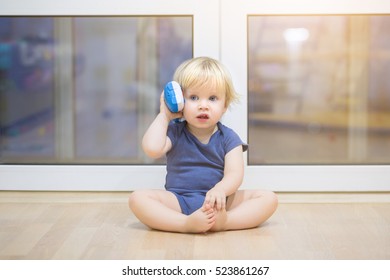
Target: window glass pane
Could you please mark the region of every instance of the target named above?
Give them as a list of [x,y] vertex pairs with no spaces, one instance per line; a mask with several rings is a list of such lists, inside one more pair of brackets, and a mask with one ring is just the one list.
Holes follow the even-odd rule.
[[390,83],[388,77],[390,65],[390,40],[386,31],[390,26],[390,16],[248,16],[248,42],[249,138],[250,147],[249,164],[353,164],[390,163]]
[[55,156],[54,133],[54,83],[53,79],[54,71],[54,48],[53,19],[47,18],[0,18],[0,133],[1,138],[0,147],[1,161],[21,161],[25,158],[37,160],[52,160]]
[[1,159],[3,163],[99,163],[103,164],[118,163],[152,163],[144,155],[140,148],[140,141],[144,131],[159,110],[159,97],[165,83],[172,79],[174,70],[183,61],[192,57],[193,53],[192,25],[193,21],[191,16],[132,16],[128,17],[56,17],[52,18],[32,17],[1,17],[0,21],[1,120]]

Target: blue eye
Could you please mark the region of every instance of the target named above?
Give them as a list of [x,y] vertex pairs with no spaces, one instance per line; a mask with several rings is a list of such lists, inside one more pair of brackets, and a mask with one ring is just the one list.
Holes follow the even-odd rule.
[[198,96],[192,95],[190,96],[190,100],[195,101],[199,99]]
[[216,101],[219,99],[215,96],[212,96],[208,99],[211,101]]

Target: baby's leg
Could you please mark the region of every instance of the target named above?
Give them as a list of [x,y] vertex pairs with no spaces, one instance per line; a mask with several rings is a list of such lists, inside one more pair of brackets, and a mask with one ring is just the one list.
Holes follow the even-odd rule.
[[266,221],[276,210],[278,203],[276,195],[270,191],[248,190],[240,190],[229,197],[227,202],[226,211],[221,211],[216,214],[216,224],[210,229],[213,231],[245,229],[256,227]]
[[215,219],[214,210],[207,207],[200,208],[189,216],[182,214],[179,203],[175,195],[170,192],[162,190],[139,190],[132,193],[129,199],[129,207],[140,221],[151,228],[165,231],[180,232],[206,232],[214,225]]

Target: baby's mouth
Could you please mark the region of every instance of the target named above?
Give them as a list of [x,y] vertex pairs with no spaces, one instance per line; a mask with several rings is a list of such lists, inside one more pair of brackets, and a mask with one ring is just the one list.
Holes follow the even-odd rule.
[[199,119],[209,119],[209,116],[206,114],[201,114],[196,117]]

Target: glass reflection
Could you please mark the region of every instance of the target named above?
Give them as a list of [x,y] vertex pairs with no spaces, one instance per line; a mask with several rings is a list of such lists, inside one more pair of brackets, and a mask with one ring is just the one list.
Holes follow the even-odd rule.
[[18,160],[27,157],[34,159],[51,159],[55,156],[54,133],[54,96],[53,92],[54,84],[53,74],[54,68],[54,47],[53,20],[49,18],[0,18],[0,149],[1,161],[12,159]]
[[248,16],[248,41],[249,139],[250,145],[249,164],[339,164],[390,163],[390,85],[388,81],[386,69],[390,67],[390,42],[385,30],[390,27],[390,16]]
[[192,16],[165,17],[49,17],[0,17],[0,69],[1,103],[0,107],[1,151],[1,162],[6,163],[133,163],[137,164],[150,163],[141,152],[139,142],[145,129],[158,110],[159,96],[165,83],[171,79],[174,71],[181,62],[192,57]]

